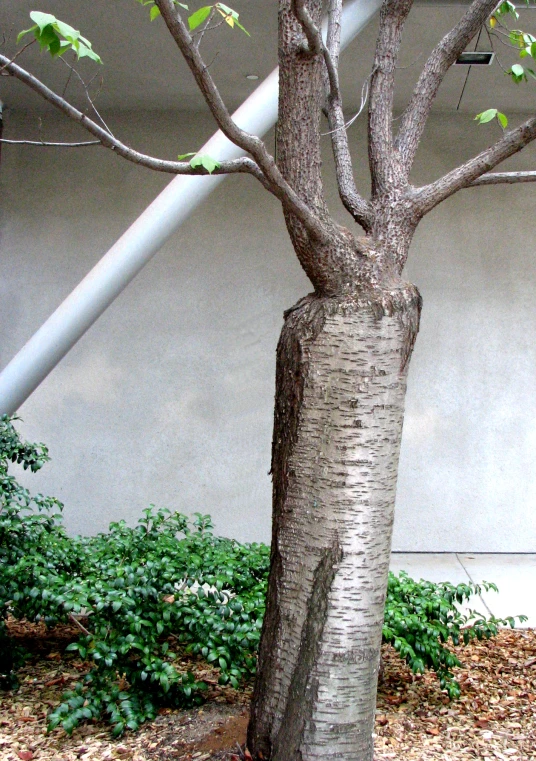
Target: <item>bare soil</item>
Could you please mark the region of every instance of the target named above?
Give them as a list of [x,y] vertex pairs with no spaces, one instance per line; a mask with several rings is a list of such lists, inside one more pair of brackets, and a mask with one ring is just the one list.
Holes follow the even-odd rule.
[[[536,758],[536,630],[502,631],[494,640],[473,643],[457,653],[465,666],[456,673],[462,688],[461,699],[450,702],[432,673],[414,676],[389,646],[384,647],[385,675],[378,692],[375,745],[377,761],[461,761],[479,759],[483,761],[528,761]],[[131,761],[234,761],[251,758],[244,749],[251,687],[238,691],[217,685],[217,672],[210,674],[202,661],[194,665],[196,672],[213,682],[208,701],[203,707],[187,710],[162,709],[156,720],[116,740],[111,738],[108,726],[103,723],[89,724],[78,729],[70,737],[60,728],[46,734],[46,715],[60,700],[62,692],[80,678],[88,666],[65,652],[65,647],[78,633],[73,627],[61,626],[47,633],[44,627],[11,621],[12,634],[31,651],[31,656],[20,673],[20,687],[17,691],[0,692],[0,761],[105,761],[116,758]]]

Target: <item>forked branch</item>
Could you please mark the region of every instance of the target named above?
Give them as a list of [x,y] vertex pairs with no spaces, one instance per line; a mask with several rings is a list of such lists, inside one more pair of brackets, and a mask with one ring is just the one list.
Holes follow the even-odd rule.
[[338,74],[338,67],[340,52],[341,20],[342,12],[342,0],[331,0],[328,12],[328,25],[325,49],[326,71],[327,113],[333,151],[339,195],[344,206],[359,224],[368,232],[371,224],[368,204],[358,192],[355,182],[344,114]]
[[404,25],[413,4],[413,0],[383,0],[380,16],[380,24],[370,88],[369,115],[369,158],[372,178],[373,194],[380,192],[393,180],[393,147],[392,124],[394,91],[396,67]]
[[467,162],[448,173],[436,181],[419,189],[415,194],[414,199],[421,214],[424,215],[441,202],[463,188],[479,185],[494,184],[501,182],[513,181],[530,181],[526,179],[514,179],[514,175],[519,176],[525,173],[512,173],[498,174],[495,179],[493,174],[486,174],[503,161],[518,152],[531,142],[536,139],[536,117],[532,117],[515,129],[508,132],[492,146]]
[[199,51],[194,42],[187,27],[172,0],[155,0],[168,29],[187,63],[204,98],[218,126],[228,139],[250,154],[260,168],[271,192],[279,198],[286,209],[297,217],[307,230],[309,234],[318,239],[326,239],[328,234],[318,217],[283,178],[274,160],[261,139],[239,128],[232,118]]
[[308,47],[308,52],[313,55],[324,53],[324,45],[322,39],[321,32],[315,24],[306,6],[306,0],[292,0],[291,6],[293,12],[300,24],[307,39]]
[[418,146],[424,130],[431,108],[440,86],[447,72],[482,26],[498,4],[496,0],[475,0],[455,27],[440,42],[429,57],[419,78],[411,100],[402,117],[398,134],[395,141],[395,148],[399,154],[401,165],[406,176],[410,173]]
[[[201,168],[192,168],[189,162],[181,162],[169,161],[153,157],[139,152],[133,149],[113,136],[109,132],[48,87],[34,76],[4,56],[0,54],[0,65],[4,66],[7,72],[25,84],[67,116],[97,138],[101,145],[110,149],[122,157],[134,163],[157,171],[174,174],[195,175],[204,174],[205,170]],[[248,173],[254,176],[266,186],[266,181],[262,172],[258,166],[252,159],[246,157],[230,161],[222,161],[214,171],[215,174],[241,173]]]

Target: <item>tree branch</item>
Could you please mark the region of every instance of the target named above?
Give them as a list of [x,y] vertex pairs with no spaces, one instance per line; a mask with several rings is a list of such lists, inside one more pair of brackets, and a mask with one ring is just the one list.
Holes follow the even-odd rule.
[[[96,107],[95,103],[89,92],[89,87],[95,78],[96,74],[87,84],[75,67],[70,65],[66,59],[62,57],[61,59],[70,71],[68,80],[62,93],[62,97],[65,96],[71,74],[75,75],[83,87],[86,97],[93,111],[105,129],[112,135],[112,131],[107,124]],[[100,92],[103,81],[101,77],[101,86],[97,92],[97,97]]]
[[[206,170],[201,167],[192,168],[188,162],[177,162],[160,159],[141,153],[131,148],[114,137],[110,133],[64,99],[31,74],[12,62],[4,56],[0,54],[0,62],[10,74],[25,84],[67,116],[95,136],[100,144],[112,150],[117,154],[129,161],[156,171],[173,174],[196,175],[205,174]],[[252,174],[268,189],[272,191],[258,165],[251,159],[245,157],[231,161],[222,161],[218,168],[214,170],[213,174],[246,173]],[[42,141],[36,143],[41,145]]]
[[405,175],[409,176],[418,146],[421,138],[433,103],[440,85],[449,69],[497,6],[497,0],[475,0],[458,23],[440,42],[429,57],[419,78],[411,100],[402,117],[398,134],[395,141],[395,148],[399,153],[401,162]]
[[[12,59],[9,59],[9,63],[13,63],[26,49],[36,42],[35,38],[25,45],[16,53]],[[0,69],[0,75],[2,75],[3,74],[5,69],[6,69],[6,65],[3,65]]]
[[[327,113],[333,151],[339,195],[344,206],[359,224],[368,232],[370,228],[370,214],[367,202],[358,193],[353,173],[353,169],[344,115],[338,75],[338,66],[340,51],[341,17],[342,13],[342,0],[331,0],[328,12],[328,27],[326,45],[322,47],[325,51],[327,86]],[[328,64],[332,67],[332,74]]]
[[88,636],[92,636],[91,632],[83,626],[77,618],[70,612],[69,613],[69,618],[82,632]]
[[513,172],[493,173],[485,174],[480,177],[469,185],[466,187],[473,187],[500,184],[511,184],[531,182],[536,182],[536,171],[520,171],[518,172]]
[[292,0],[291,5],[292,11],[299,22],[307,39],[308,45],[308,52],[312,55],[317,55],[324,52],[324,46],[321,34],[310,15],[307,8],[304,0]]
[[27,145],[43,147],[54,147],[71,148],[98,145],[102,145],[101,140],[80,142],[55,142],[45,141],[23,140],[0,139],[0,143],[14,145]]
[[369,114],[369,158],[372,180],[373,196],[382,191],[392,180],[394,165],[392,125],[395,73],[404,25],[413,4],[413,0],[384,0],[380,14],[380,26],[370,87]]
[[[479,185],[496,184],[491,178],[495,177],[492,173],[486,180],[486,173],[503,161],[518,152],[536,138],[536,117],[532,117],[517,128],[508,132],[492,146],[464,164],[451,171],[436,181],[417,190],[414,195],[414,200],[421,214],[424,215],[441,202],[462,188]],[[524,175],[526,173],[505,173],[496,177],[508,177]],[[513,181],[528,181],[520,178]],[[505,179],[499,181],[509,181]]]
[[320,240],[326,239],[328,233],[318,217],[284,179],[261,139],[240,129],[233,120],[227,109],[203,59],[178,11],[171,0],[155,0],[168,29],[187,63],[208,106],[219,127],[226,137],[253,157],[263,174],[273,194],[280,199],[284,207],[299,219],[311,235]]

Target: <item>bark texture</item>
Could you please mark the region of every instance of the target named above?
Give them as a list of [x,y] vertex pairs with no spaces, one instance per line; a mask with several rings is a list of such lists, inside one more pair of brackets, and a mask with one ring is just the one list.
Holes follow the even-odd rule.
[[310,295],[288,311],[278,348],[273,454],[274,510],[271,576],[248,743],[255,757],[283,761],[311,761],[318,759],[371,760],[373,756],[371,729],[373,723],[399,451],[408,361],[418,327],[421,300],[414,286],[400,282],[392,289],[327,297]]

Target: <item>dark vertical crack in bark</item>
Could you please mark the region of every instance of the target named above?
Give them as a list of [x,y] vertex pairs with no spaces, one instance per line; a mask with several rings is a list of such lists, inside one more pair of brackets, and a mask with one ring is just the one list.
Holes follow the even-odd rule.
[[401,373],[404,373],[408,367],[412,355],[420,324],[420,319],[422,308],[422,296],[416,287],[414,287],[414,299],[415,309],[399,313],[401,322],[406,334],[406,339],[403,345],[401,355]]
[[281,728],[274,742],[272,755],[273,761],[284,761],[288,759],[302,760],[301,746],[306,725],[311,721],[318,690],[318,681],[310,676],[318,659],[325,622],[327,617],[329,594],[337,568],[343,556],[342,550],[337,541],[324,551],[314,573],[312,593],[307,606],[307,612],[298,655],[291,682]]
[[[258,672],[270,676],[277,668],[275,646],[279,636],[280,620],[279,587],[283,569],[278,542],[281,511],[285,504],[289,475],[288,466],[298,434],[304,387],[308,376],[308,346],[321,331],[324,323],[324,313],[321,300],[310,294],[284,313],[285,322],[277,348],[275,405],[271,471],[273,482],[273,505],[271,559],[267,596],[267,604],[263,625],[259,655]],[[265,758],[271,757],[271,736],[272,726],[270,717],[256,713],[255,706],[264,704],[263,693],[269,688],[265,680],[259,677],[256,681],[252,705],[251,723],[248,730],[249,746],[253,747],[254,737],[256,752],[261,751]]]

